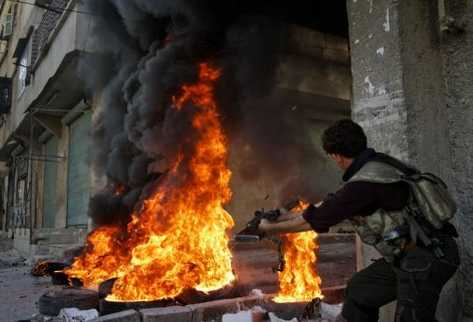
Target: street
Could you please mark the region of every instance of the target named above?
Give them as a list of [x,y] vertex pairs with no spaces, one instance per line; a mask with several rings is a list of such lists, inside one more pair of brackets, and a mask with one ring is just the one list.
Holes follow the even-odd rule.
[[40,278],[34,277],[30,274],[31,266],[27,264],[25,260],[12,247],[11,240],[2,238],[0,242],[0,322],[8,322],[19,321],[29,319],[38,312],[36,305],[39,298],[46,290],[52,286],[49,277],[44,277]]

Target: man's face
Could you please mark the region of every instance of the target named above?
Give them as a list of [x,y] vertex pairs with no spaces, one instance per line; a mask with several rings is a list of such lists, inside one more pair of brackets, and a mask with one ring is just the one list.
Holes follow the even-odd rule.
[[354,159],[348,158],[347,158],[338,154],[328,154],[330,158],[336,162],[337,166],[343,170],[346,170],[351,164],[353,160]]

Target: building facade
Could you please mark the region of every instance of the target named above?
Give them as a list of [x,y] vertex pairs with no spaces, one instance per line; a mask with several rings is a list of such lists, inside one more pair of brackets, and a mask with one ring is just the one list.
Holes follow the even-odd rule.
[[0,14],[3,28],[0,73],[5,84],[2,94],[8,92],[1,116],[0,153],[3,166],[2,215],[1,226],[14,240],[15,247],[27,256],[39,255],[44,256],[52,255],[66,246],[80,243],[87,230],[87,209],[89,196],[90,174],[88,162],[89,142],[88,132],[91,125],[92,108],[77,73],[77,66],[81,57],[86,54],[87,30],[90,26],[90,15],[79,13],[77,1],[54,0],[29,3],[3,2]]

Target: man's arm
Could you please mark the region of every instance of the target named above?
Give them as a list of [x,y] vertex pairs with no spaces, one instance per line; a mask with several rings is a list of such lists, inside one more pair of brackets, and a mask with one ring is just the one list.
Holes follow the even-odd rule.
[[295,217],[288,221],[272,223],[274,222],[264,221],[260,227],[261,232],[271,235],[277,234],[306,231],[311,229],[320,233],[327,232],[330,227],[356,215],[368,215],[371,211],[377,210],[376,197],[373,188],[376,184],[361,182],[354,182],[346,185],[323,201],[322,205],[312,205],[304,211],[303,215]]
[[287,220],[276,222],[271,222],[265,219],[261,220],[261,222],[258,227],[260,231],[266,234],[271,235],[275,235],[285,233],[294,233],[312,230],[310,224],[304,219],[302,215],[299,215]]

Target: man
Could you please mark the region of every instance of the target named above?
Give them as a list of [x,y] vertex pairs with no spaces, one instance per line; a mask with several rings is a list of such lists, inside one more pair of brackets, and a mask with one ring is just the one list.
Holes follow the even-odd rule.
[[[330,227],[346,219],[351,221],[362,240],[375,246],[384,255],[383,259],[375,261],[368,267],[354,275],[347,285],[345,302],[343,307],[342,316],[349,322],[365,322],[378,321],[380,307],[394,300],[398,301],[396,321],[406,322],[414,321],[425,322],[435,321],[435,312],[440,292],[445,284],[455,272],[459,264],[458,250],[453,237],[457,237],[455,229],[451,224],[445,224],[442,229],[435,229],[427,223],[421,223],[431,239],[437,241],[434,246],[413,236],[413,228],[404,222],[405,212],[410,201],[410,188],[406,182],[399,180],[400,174],[410,174],[416,170],[393,158],[367,148],[367,138],[362,128],[350,120],[341,120],[326,130],[322,136],[323,147],[327,154],[345,172],[343,178],[345,185],[317,206],[312,205],[303,212],[289,220],[274,223],[263,219],[258,227],[261,232],[266,235],[305,231],[312,229],[320,233],[327,232]],[[375,231],[380,227],[384,229],[380,234]]]

